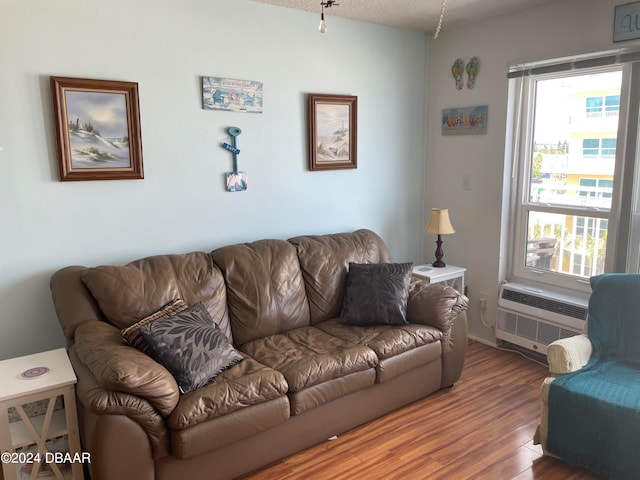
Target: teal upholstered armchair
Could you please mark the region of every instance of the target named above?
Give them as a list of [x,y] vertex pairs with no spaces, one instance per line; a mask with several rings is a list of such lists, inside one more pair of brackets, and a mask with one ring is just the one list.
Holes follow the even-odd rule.
[[544,380],[541,392],[543,407],[542,417],[534,441],[541,444],[545,454],[558,457],[570,464],[589,468],[612,479],[640,479],[640,274],[606,274],[591,278],[592,293],[589,302],[588,333],[552,343],[547,352],[551,377]]

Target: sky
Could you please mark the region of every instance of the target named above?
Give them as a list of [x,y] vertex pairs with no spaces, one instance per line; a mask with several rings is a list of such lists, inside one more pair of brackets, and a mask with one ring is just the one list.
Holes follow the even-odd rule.
[[124,94],[120,93],[109,93],[66,90],[67,117],[70,122],[75,122],[78,118],[81,124],[90,122],[95,129],[99,131],[101,136],[107,138],[119,138],[128,136],[126,109],[126,98]]

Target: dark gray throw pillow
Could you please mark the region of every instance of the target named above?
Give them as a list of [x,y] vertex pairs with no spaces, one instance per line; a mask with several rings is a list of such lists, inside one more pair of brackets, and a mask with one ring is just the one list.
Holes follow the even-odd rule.
[[356,264],[350,262],[346,284],[346,288],[341,316],[341,321],[346,324],[363,326],[372,325],[407,325],[406,315],[408,296],[413,263]]
[[142,326],[140,332],[152,356],[162,364],[174,377],[182,393],[188,393],[204,385],[212,378],[228,367],[242,360],[242,356],[234,349],[226,335],[219,329],[202,303],[198,303],[177,314]]

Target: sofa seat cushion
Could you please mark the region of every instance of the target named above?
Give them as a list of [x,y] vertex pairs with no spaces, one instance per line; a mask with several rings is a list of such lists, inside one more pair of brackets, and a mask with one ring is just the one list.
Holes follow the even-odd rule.
[[399,325],[355,326],[343,324],[337,317],[317,324],[317,328],[330,335],[354,344],[366,346],[375,352],[379,360],[386,359],[423,345],[441,341],[444,334],[436,328],[427,325],[415,324]]
[[181,396],[177,405],[167,420],[168,426],[172,429],[178,430],[188,428],[214,418],[223,416],[235,411],[246,407],[263,403],[286,395],[288,387],[282,374],[243,354],[244,360],[232,366],[215,377],[206,385],[188,394]]
[[332,336],[317,328],[307,326],[252,341],[242,346],[241,350],[262,363],[282,373],[289,386],[289,392],[298,392],[304,389],[334,379],[375,367],[378,360],[374,351],[364,345],[360,345]]
[[439,360],[442,354],[442,346],[443,332],[432,326],[417,324],[397,325],[359,326],[345,325],[337,317],[317,324],[317,328],[331,335],[349,342],[366,346],[375,352],[379,360],[376,369],[376,382],[381,383],[414,368],[433,361]]
[[300,391],[288,393],[291,406],[291,415],[294,416],[302,414],[306,411],[325,404],[337,399],[372,386],[376,383],[376,371],[372,368],[365,370],[353,373],[318,384],[304,389]]
[[[188,459],[225,446],[277,426],[288,420],[290,408],[288,399],[286,395],[266,402],[240,409],[223,416],[210,419],[188,428],[177,430],[170,430],[172,454],[181,459]],[[216,466],[212,464],[209,478],[216,478]],[[246,455],[252,455],[249,450]],[[182,477],[188,479],[189,475]]]
[[414,348],[392,357],[381,360],[376,368],[376,383],[383,383],[416,368],[435,362],[440,365],[439,371],[441,372],[442,368],[442,343],[438,341]]

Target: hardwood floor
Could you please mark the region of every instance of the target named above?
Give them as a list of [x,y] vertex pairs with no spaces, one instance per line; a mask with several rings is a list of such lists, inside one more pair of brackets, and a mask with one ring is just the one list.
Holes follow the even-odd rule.
[[339,436],[336,440],[328,441],[294,455],[258,472],[242,477],[246,480],[378,480],[424,480],[463,480],[467,479],[498,480],[594,480],[602,478],[586,470],[570,467],[558,460],[543,456],[540,446],[533,445],[532,439],[540,414],[539,389],[548,369],[515,353],[501,351],[477,342],[470,342],[461,380],[451,389],[440,391],[424,399]]

